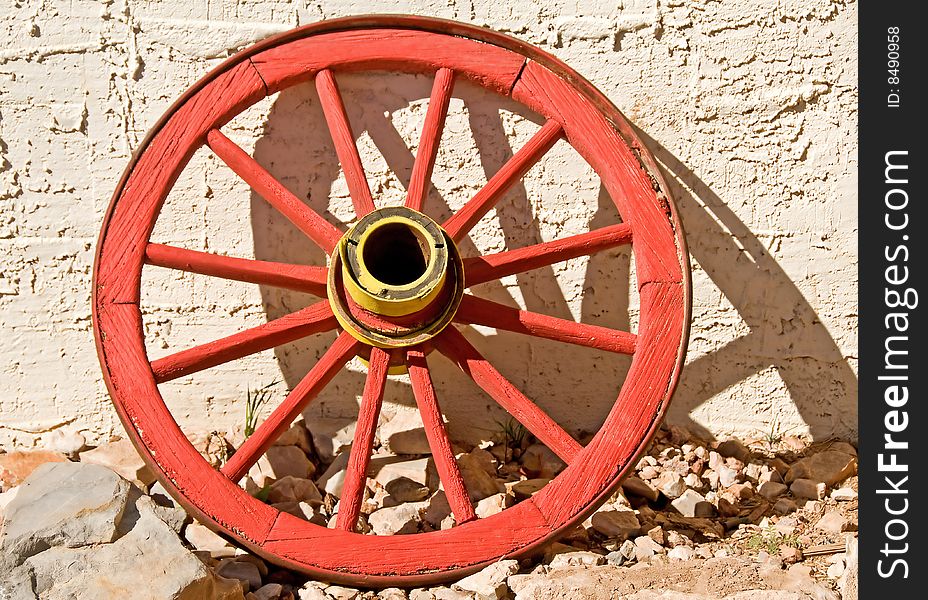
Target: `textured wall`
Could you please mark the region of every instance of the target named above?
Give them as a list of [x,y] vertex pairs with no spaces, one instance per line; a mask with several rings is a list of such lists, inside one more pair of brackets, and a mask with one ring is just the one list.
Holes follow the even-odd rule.
[[[856,438],[856,392],[856,5],[826,0],[769,2],[445,0],[411,2],[190,0],[186,2],[7,0],[0,7],[0,430],[0,444],[30,444],[57,427],[74,428],[96,440],[120,429],[99,375],[90,322],[90,283],[95,240],[105,207],[126,163],[147,130],[182,91],[230,53],[272,33],[322,19],[366,12],[400,12],[447,17],[511,33],[559,56],[600,87],[635,124],[666,171],[688,234],[694,269],[693,327],[688,359],[670,419],[714,434],[788,432]],[[208,152],[199,151],[168,200],[152,240],[233,255],[319,263],[325,258]],[[337,222],[349,219],[347,194],[312,86],[298,86],[255,106],[224,129],[307,202]],[[150,268],[145,270],[143,306],[150,353],[155,358],[262,322],[311,303],[309,296]],[[477,229],[463,251],[493,250],[560,236],[612,222],[615,212],[592,171],[562,141]],[[576,430],[595,429],[608,410],[627,359],[582,349],[566,349],[482,330],[467,334],[504,372],[555,417]],[[537,129],[538,116],[467,85],[457,86],[427,208],[442,215],[459,206]],[[367,74],[339,78],[378,204],[402,202],[431,82],[425,77]],[[629,254],[618,250],[484,287],[484,295],[555,315],[620,327],[635,327],[636,301],[628,286]],[[223,428],[241,421],[246,390],[279,380],[277,398],[301,377],[333,337],[319,336],[162,386],[176,419],[190,427]],[[464,378],[436,359],[440,389],[455,435],[492,434],[501,418]],[[313,408],[310,416],[351,417],[362,382],[360,365],[335,379]],[[387,415],[412,403],[406,381],[398,376],[389,385]]]

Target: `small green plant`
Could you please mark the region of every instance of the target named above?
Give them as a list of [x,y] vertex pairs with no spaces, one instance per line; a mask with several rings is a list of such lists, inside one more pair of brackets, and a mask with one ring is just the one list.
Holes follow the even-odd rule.
[[777,531],[774,527],[771,526],[756,533],[749,538],[746,544],[748,549],[755,550],[765,550],[770,554],[777,554],[781,546],[785,545],[799,548],[798,536],[792,535],[784,535]]
[[770,430],[764,434],[764,438],[770,447],[779,443],[785,434],[796,428],[793,426],[781,431],[780,426],[777,415],[776,415],[771,423]]
[[521,448],[528,433],[523,425],[511,417],[504,421],[494,421],[499,429],[499,435],[502,444],[511,449]]
[[255,390],[248,388],[246,400],[244,434],[246,439],[254,433],[261,408],[266,404],[271,397],[272,393],[271,388],[281,382],[278,380],[273,382]]

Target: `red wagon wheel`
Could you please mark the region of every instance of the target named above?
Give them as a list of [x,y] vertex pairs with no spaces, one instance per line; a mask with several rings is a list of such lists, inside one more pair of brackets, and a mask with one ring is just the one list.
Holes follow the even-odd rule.
[[[269,560],[320,578],[363,585],[421,584],[463,576],[501,558],[525,556],[592,512],[616,487],[651,438],[669,402],[684,356],[689,320],[689,266],[681,225],[655,162],[621,114],[597,90],[561,62],[531,46],[485,29],[434,19],[392,16],[341,19],[307,26],[267,40],[233,56],[186,92],[156,125],[125,172],[106,215],[97,250],[93,305],[94,328],[105,379],[120,417],[137,448],[176,499],[208,526]],[[328,268],[233,258],[150,243],[149,239],[165,198],[195,150],[204,145],[331,257]],[[249,495],[236,483],[338,371],[356,354],[370,360],[336,527],[326,528],[281,512]],[[157,384],[334,328],[342,331],[318,362],[220,470],[209,466],[185,437],[165,405]],[[453,362],[569,466],[534,496],[489,518],[476,519],[449,442],[430,376],[427,354],[433,349]],[[388,367],[392,362],[406,364],[440,478],[457,524],[450,529],[403,536],[364,535],[354,532]],[[492,367],[450,322],[475,324],[633,356],[625,382],[600,431],[584,447]],[[358,218],[348,233],[338,229],[297,198],[219,130],[234,116],[271,93],[314,79]],[[623,218],[621,223],[553,241],[461,261],[454,246],[559,139],[565,139],[597,172]],[[146,264],[308,292],[323,298],[309,307],[251,329],[153,361],[147,357],[139,305],[142,267]],[[421,212],[455,80],[465,79],[526,105],[548,121],[463,207],[440,225]],[[385,70],[434,74],[434,85],[404,207],[376,210],[335,80],[341,71]],[[465,293],[465,287],[631,243],[641,307],[637,332],[624,332],[514,309]]]

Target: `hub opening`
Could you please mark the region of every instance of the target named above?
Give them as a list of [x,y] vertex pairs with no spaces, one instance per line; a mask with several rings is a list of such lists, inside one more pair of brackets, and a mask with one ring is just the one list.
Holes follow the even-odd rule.
[[384,284],[398,286],[410,284],[423,276],[431,258],[432,249],[418,231],[403,223],[387,223],[372,230],[365,241],[361,259],[371,276]]

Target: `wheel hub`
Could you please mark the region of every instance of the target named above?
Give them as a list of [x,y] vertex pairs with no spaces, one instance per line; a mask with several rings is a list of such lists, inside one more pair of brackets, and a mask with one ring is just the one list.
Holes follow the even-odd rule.
[[389,207],[372,211],[359,220],[341,239],[333,253],[327,282],[329,299],[334,313],[342,327],[358,340],[380,347],[391,348],[419,344],[435,336],[450,323],[460,303],[464,290],[463,268],[455,244],[439,225],[428,216],[406,207]]

